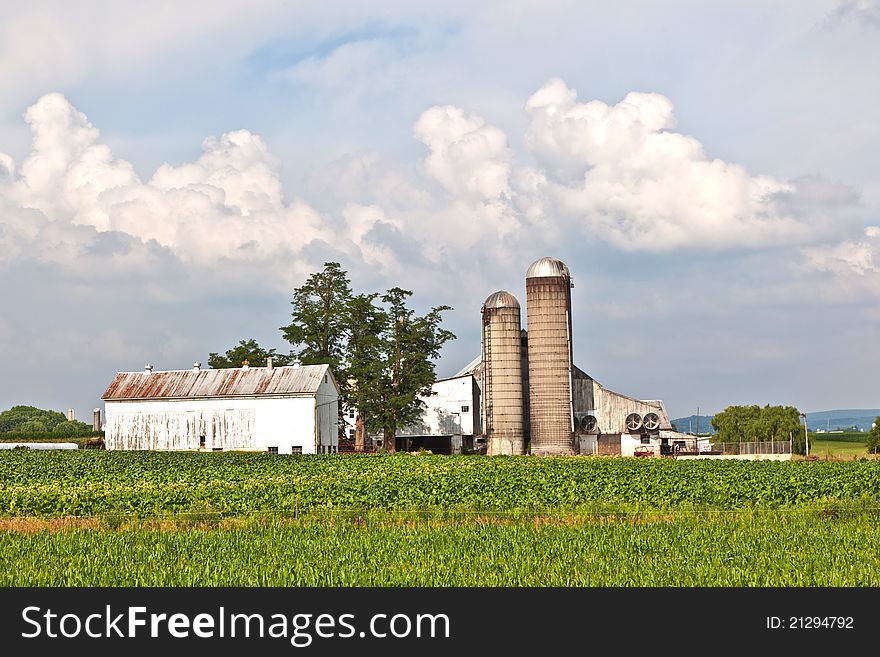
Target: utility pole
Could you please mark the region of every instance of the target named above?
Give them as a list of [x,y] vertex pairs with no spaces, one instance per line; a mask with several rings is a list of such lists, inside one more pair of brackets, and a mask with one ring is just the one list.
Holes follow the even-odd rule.
[[808,436],[807,417],[805,413],[801,413],[800,415],[804,420],[805,444],[805,456],[809,456],[809,443]]

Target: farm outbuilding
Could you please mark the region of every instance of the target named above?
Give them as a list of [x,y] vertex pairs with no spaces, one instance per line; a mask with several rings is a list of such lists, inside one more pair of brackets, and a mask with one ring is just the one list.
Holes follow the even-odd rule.
[[154,371],[150,365],[140,372],[118,372],[102,397],[105,403],[106,426],[105,443],[107,449],[123,450],[254,451],[294,454],[336,453],[338,444],[338,408],[339,388],[328,365],[299,365],[280,367],[248,367],[224,369],[201,369],[197,363],[189,370]]

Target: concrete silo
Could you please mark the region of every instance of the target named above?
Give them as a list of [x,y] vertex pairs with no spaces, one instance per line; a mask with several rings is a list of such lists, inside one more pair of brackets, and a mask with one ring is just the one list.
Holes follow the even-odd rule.
[[505,291],[499,291],[489,296],[482,307],[483,416],[488,455],[501,455],[520,454],[524,453],[523,426],[523,391],[520,305],[513,295]]
[[572,361],[571,322],[571,277],[567,266],[559,260],[547,257],[538,260],[529,267],[526,276],[526,290],[528,341],[528,368],[530,405],[531,453],[538,455],[552,455],[575,454],[574,439],[571,372]]

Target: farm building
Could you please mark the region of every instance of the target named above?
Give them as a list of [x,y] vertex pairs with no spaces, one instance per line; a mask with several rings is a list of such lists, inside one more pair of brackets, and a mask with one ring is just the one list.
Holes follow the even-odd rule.
[[271,367],[247,367],[228,369],[202,369],[196,363],[191,370],[155,371],[149,365],[141,372],[118,372],[103,396],[106,416],[105,443],[107,449],[126,450],[198,450],[213,451],[236,450],[294,454],[336,453],[338,444],[338,406],[339,388],[328,365]]
[[[571,278],[567,265],[553,258],[542,258],[531,265],[526,276],[528,331],[521,329],[521,307],[514,295],[502,290],[490,295],[482,307],[482,353],[452,378],[436,382],[431,394],[422,398],[425,408],[421,422],[398,433],[397,448],[433,447],[439,452],[454,453],[469,446],[492,455],[525,453],[527,444],[534,455],[590,454],[601,455],[629,455],[649,451],[657,455],[681,449],[696,450],[694,437],[674,431],[662,400],[640,400],[609,390],[572,363]],[[450,386],[455,386],[458,394],[450,395]],[[466,418],[463,408],[473,415]]]
[[461,453],[462,448],[474,449],[474,436],[481,435],[479,405],[480,393],[476,381],[470,373],[435,381],[432,387],[432,395],[421,398],[425,405],[421,420],[417,423],[400,429],[396,434],[397,448],[407,450],[423,448],[436,453]]

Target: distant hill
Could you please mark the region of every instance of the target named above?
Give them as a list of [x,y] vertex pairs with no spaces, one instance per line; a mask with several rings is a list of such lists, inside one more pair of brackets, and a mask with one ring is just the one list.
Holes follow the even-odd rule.
[[809,429],[814,431],[818,430],[831,431],[838,429],[847,429],[855,427],[855,430],[870,431],[872,424],[880,414],[880,409],[841,409],[832,411],[806,412]]
[[[880,414],[880,409],[837,409],[833,410],[806,413],[808,426],[811,431],[830,431],[853,428],[857,431],[870,431],[872,424]],[[697,416],[693,415],[672,420],[673,426],[679,431],[686,433],[692,433],[697,431]],[[713,416],[701,416],[699,418],[699,433],[715,433],[711,423]]]

